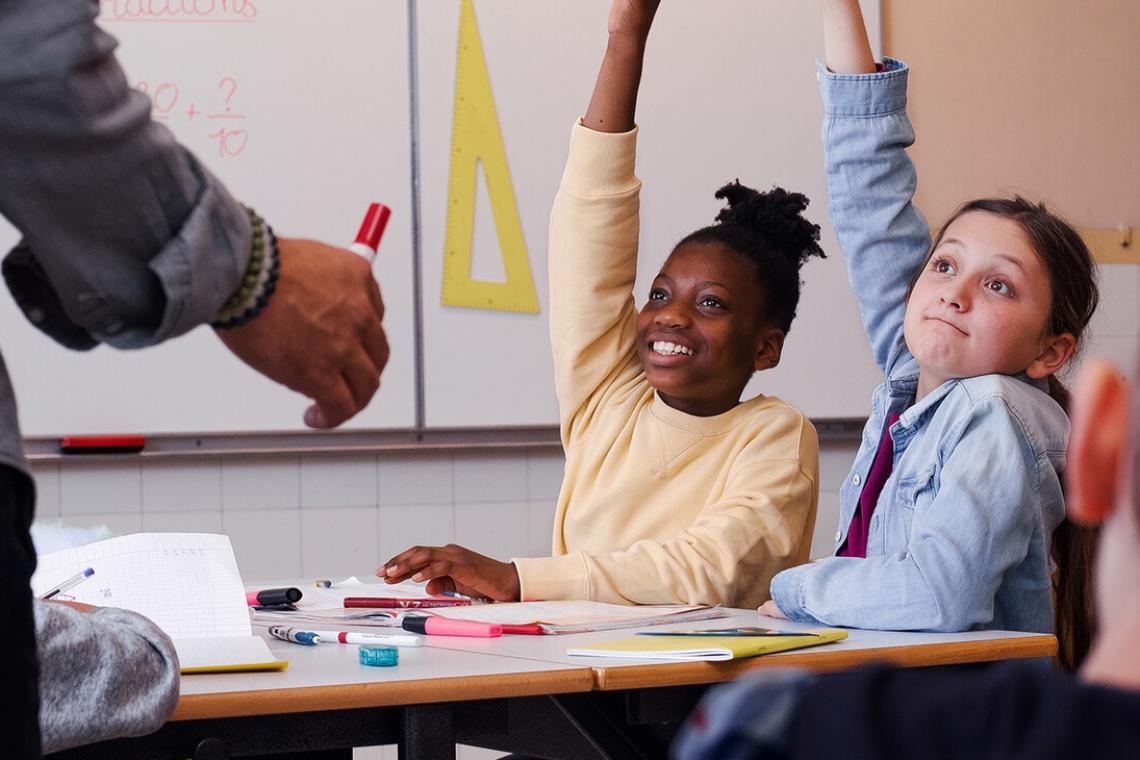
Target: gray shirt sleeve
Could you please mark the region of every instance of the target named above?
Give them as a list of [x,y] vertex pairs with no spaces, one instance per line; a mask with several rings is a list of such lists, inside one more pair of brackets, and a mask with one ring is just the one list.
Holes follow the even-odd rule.
[[[176,336],[210,320],[239,283],[248,259],[251,233],[247,214],[214,176],[179,145],[167,128],[151,119],[148,99],[130,86],[113,53],[117,42],[94,23],[100,4],[92,0],[5,0],[0,3],[0,193],[0,211],[23,235],[17,280],[24,285],[14,296],[34,322],[46,313],[87,333],[92,339],[125,348],[146,346]],[[41,325],[54,338],[60,334]]]
[[37,653],[40,666],[40,724],[44,754],[117,737],[142,735],[157,730],[175,709],[179,696],[180,674],[178,659],[171,639],[146,617],[130,611],[107,607],[84,613],[62,604],[34,601]]

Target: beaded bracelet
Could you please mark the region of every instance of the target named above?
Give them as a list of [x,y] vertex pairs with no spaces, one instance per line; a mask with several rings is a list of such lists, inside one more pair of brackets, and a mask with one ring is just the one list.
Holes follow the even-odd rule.
[[279,256],[276,238],[271,228],[253,209],[243,206],[249,216],[252,230],[251,252],[245,273],[239,287],[219,310],[211,326],[220,330],[242,326],[258,315],[265,306],[275,289],[279,274]]

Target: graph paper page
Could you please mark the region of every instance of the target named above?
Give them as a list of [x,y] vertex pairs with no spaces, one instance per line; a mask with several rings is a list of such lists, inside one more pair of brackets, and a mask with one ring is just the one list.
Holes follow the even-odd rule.
[[88,568],[95,569],[93,575],[55,598],[137,611],[149,618],[174,639],[235,637],[253,635],[244,590],[228,535],[196,533],[136,533],[39,556],[37,570],[31,581],[33,594],[40,596]]

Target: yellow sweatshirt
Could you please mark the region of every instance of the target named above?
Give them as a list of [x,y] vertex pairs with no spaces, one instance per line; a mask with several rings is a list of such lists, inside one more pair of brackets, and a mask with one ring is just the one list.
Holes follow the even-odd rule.
[[552,558],[515,558],[523,599],[585,599],[632,604],[701,603],[754,608],[769,598],[769,581],[776,572],[808,560],[818,496],[818,442],[814,428],[802,413],[774,397],[757,396],[716,417],[697,417],[668,407],[648,384],[635,347],[636,308],[632,293],[636,272],[640,180],[633,174],[637,129],[618,135],[587,130],[579,121],[572,134],[569,158],[552,212],[549,247],[550,321],[562,440],[568,461],[555,515]]

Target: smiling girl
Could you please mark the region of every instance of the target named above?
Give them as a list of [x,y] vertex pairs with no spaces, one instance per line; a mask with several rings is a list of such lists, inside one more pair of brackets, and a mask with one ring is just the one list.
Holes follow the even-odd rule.
[[905,150],[915,139],[905,112],[907,65],[888,58],[880,68],[873,62],[857,0],[823,0],[826,66],[819,69],[825,110],[824,147],[831,215],[874,354],[888,380],[875,391],[858,458],[840,492],[840,521],[834,556],[777,574],[771,585],[772,600],[759,611],[793,620],[862,628],[951,631],[984,628],[1052,632],[1054,620],[1050,539],[1065,514],[1060,475],[1069,428],[1064,406],[1067,395],[1055,376],[1072,356],[1098,301],[1093,261],[1078,233],[1043,206],[1018,197],[981,200],[962,205],[932,242],[926,221],[912,204],[916,174]]
[[637,265],[640,181],[634,175],[635,105],[646,41],[658,1],[616,0],[609,16],[609,44],[586,116],[572,130],[570,153],[550,222],[551,331],[566,469],[555,518],[553,556],[500,562],[456,546],[413,548],[393,558],[377,573],[390,582],[429,580],[428,592],[449,590],[502,600],[587,599],[621,603],[696,603],[753,606],[768,598],[768,583],[775,572],[808,559],[817,502],[818,444],[814,429],[802,414],[774,397],[739,398],[754,372],[776,366],[799,299],[799,269],[808,256],[820,255],[819,228],[801,217],[807,198],[778,188],[762,194],[733,182],[716,193],[728,202],[713,224],[686,236],[668,256],[639,314],[632,295]]

